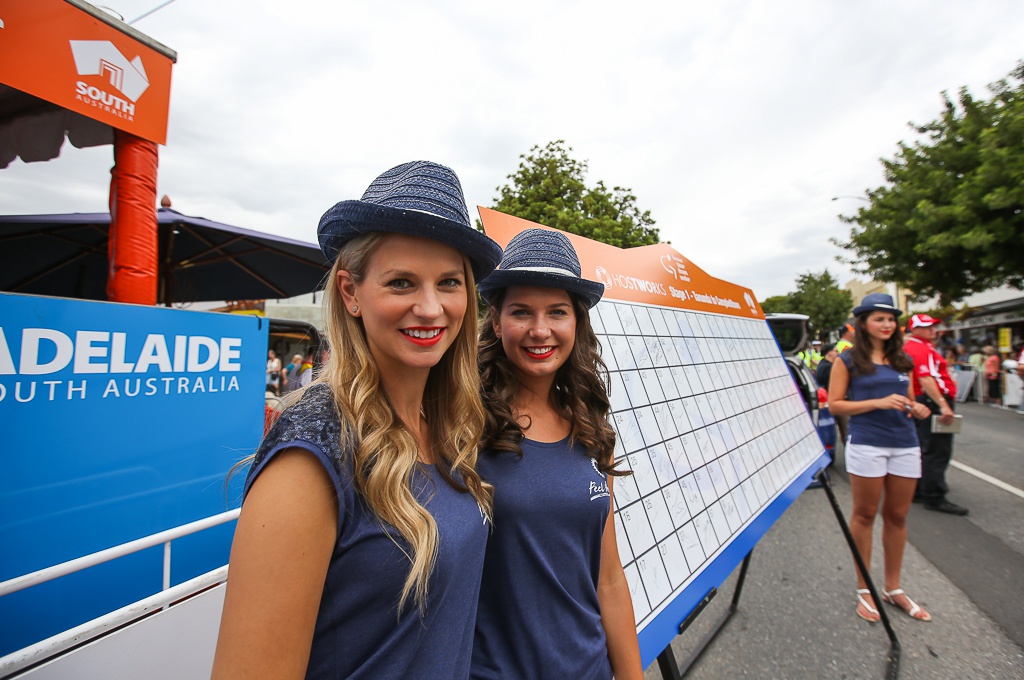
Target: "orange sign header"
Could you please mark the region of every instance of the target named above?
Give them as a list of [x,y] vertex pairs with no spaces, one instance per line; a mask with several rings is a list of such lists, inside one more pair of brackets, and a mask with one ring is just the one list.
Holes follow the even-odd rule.
[[96,16],[67,0],[0,0],[0,82],[14,88],[153,142],[166,143],[172,65],[176,54],[127,26],[114,27],[120,23],[111,18]]
[[[731,315],[739,317],[764,319],[764,315],[751,290],[710,276],[666,243],[627,249],[622,249],[569,233],[564,232],[579,255],[583,277],[605,284],[605,297],[674,308]],[[504,247],[515,235],[528,228],[551,229],[543,225],[477,206],[486,234]]]

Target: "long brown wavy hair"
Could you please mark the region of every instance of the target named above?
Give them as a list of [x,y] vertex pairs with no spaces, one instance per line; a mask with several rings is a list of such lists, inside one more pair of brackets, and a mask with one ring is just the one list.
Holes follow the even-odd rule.
[[[853,347],[849,349],[852,354],[854,372],[864,375],[874,374],[877,369],[871,358],[872,346],[866,325],[867,319],[873,311],[857,315],[855,325],[855,341]],[[883,353],[886,363],[895,370],[901,373],[908,373],[914,368],[913,359],[903,350],[904,338],[898,322],[895,331],[883,345]]]
[[[570,293],[576,324],[574,347],[568,359],[557,371],[551,393],[552,403],[571,424],[570,440],[583,445],[602,473],[618,476],[632,474],[614,469],[615,433],[608,421],[610,403],[607,392],[607,368],[600,356],[600,345],[590,321],[588,308],[581,298]],[[525,435],[515,416],[513,405],[520,388],[515,367],[506,355],[503,347],[494,330],[494,324],[498,322],[506,291],[502,290],[496,293],[481,325],[478,363],[486,418],[481,448],[522,454],[520,443]]]

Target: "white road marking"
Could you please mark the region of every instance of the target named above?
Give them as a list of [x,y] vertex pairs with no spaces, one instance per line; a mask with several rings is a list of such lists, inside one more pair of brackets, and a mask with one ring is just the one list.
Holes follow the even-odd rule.
[[1003,490],[1011,493],[1021,498],[1024,498],[1024,490],[1019,489],[985,473],[956,461],[951,461],[950,465],[960,470],[972,475],[997,487]]

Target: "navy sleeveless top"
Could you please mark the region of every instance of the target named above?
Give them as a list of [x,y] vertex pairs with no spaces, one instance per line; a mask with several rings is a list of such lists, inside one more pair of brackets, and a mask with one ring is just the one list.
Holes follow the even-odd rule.
[[[850,443],[893,448],[915,447],[919,446],[914,419],[903,412],[890,409],[876,409],[866,413],[850,416],[848,438]],[[844,353],[839,356],[851,374],[846,399],[854,401],[882,398],[895,394],[907,395],[910,382],[908,374],[898,372],[888,365],[875,364],[876,372],[867,376],[855,372],[852,353]]]
[[607,480],[580,444],[569,447],[569,439],[554,443],[541,443],[526,439],[521,442],[522,458],[513,453],[483,451],[477,464],[481,476],[495,486],[492,535],[488,541],[470,677],[481,679],[509,679],[557,678],[561,680],[612,679],[597,593],[603,531],[611,507]]
[[434,466],[422,465],[413,477],[414,494],[437,522],[440,540],[422,619],[415,598],[408,599],[399,613],[398,600],[411,563],[398,546],[409,546],[390,525],[385,525],[372,513],[354,487],[351,462],[342,452],[340,422],[329,387],[317,383],[279,417],[260,447],[246,481],[245,493],[272,458],[286,448],[301,448],[313,454],[326,469],[338,498],[337,539],[328,569],[310,653],[306,678],[425,678],[443,680],[468,677],[479,588],[488,528],[478,504],[468,492],[459,492],[442,479]]

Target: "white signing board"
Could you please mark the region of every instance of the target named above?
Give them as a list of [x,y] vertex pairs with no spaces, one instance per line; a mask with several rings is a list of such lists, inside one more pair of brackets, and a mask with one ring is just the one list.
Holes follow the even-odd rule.
[[634,474],[614,480],[617,543],[631,592],[636,623],[641,634],[770,504],[822,455],[823,447],[766,321],[605,300],[592,311],[591,319],[602,345],[602,356],[609,369],[610,394],[617,439],[616,459]]

